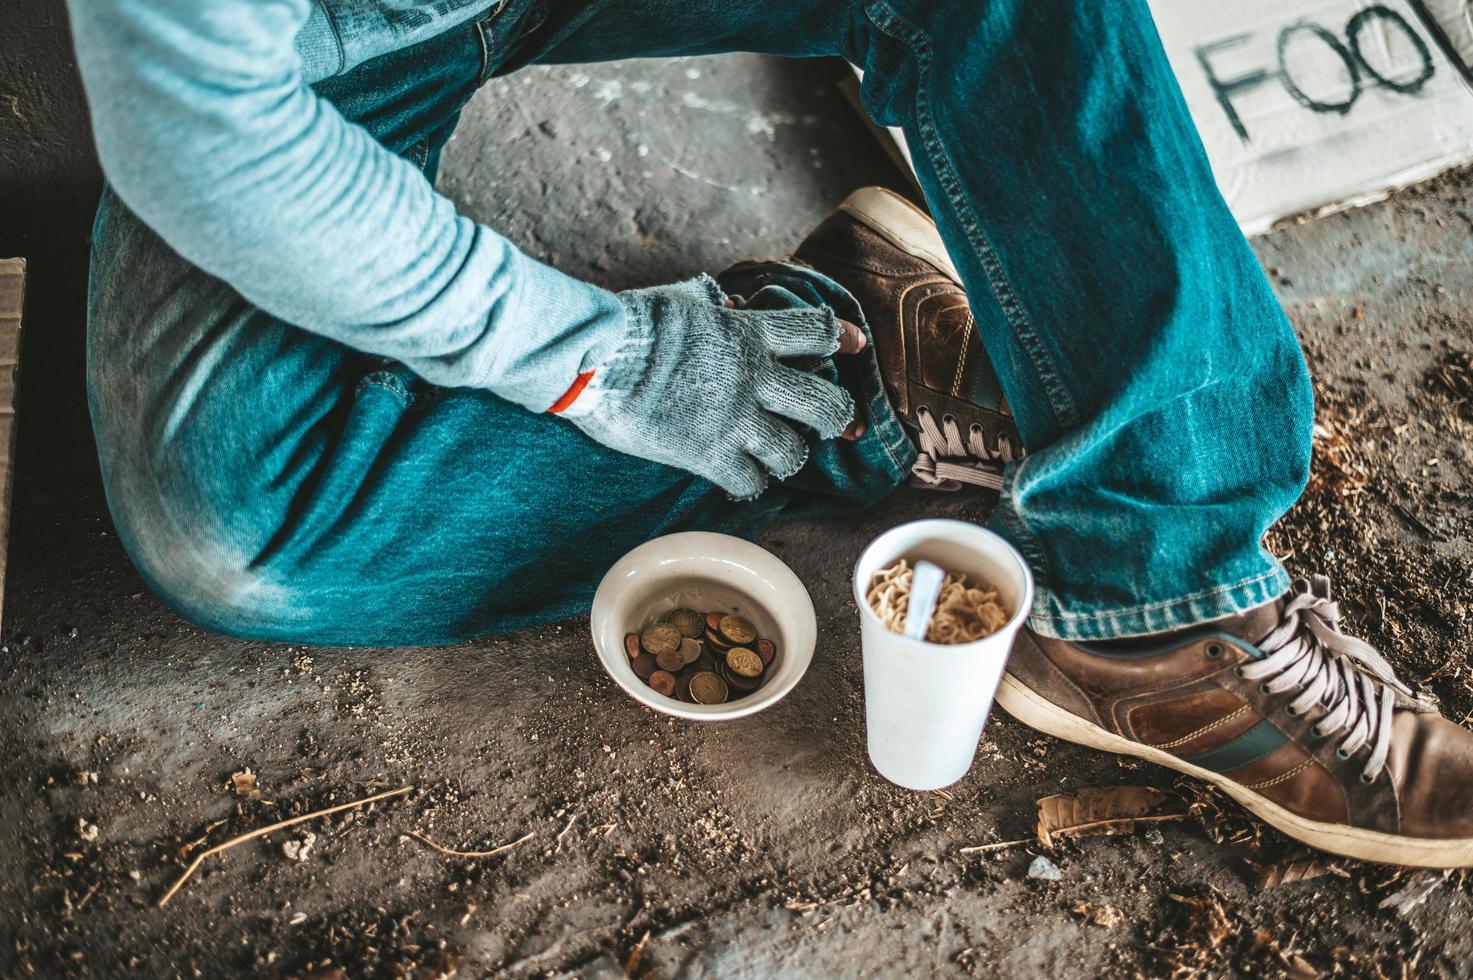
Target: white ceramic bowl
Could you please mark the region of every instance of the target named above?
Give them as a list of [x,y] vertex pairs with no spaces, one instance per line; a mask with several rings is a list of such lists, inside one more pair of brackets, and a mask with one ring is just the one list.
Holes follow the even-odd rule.
[[[591,628],[595,648],[605,670],[632,698],[664,714],[700,721],[732,719],[754,714],[779,701],[799,682],[810,664],[816,640],[816,618],[809,593],[794,573],[775,555],[743,539],[717,533],[683,532],[652,539],[627,553],[606,573],[596,592],[591,611]],[[721,705],[690,704],[658,694],[635,674],[623,643],[626,634],[643,628],[680,605],[706,612],[718,608],[735,610],[753,621],[760,636],[773,639],[779,649],[765,684],[749,696]]]

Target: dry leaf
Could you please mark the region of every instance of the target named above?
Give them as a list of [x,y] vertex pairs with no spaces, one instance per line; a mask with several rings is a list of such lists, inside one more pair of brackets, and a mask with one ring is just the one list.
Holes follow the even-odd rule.
[[1337,866],[1311,856],[1274,864],[1259,864],[1251,861],[1247,862],[1257,876],[1260,889],[1264,890],[1314,879],[1329,874],[1350,878],[1349,873]]
[[1214,951],[1232,932],[1227,906],[1213,893],[1201,896],[1188,896],[1170,893],[1168,897],[1172,900],[1189,908],[1190,912],[1188,931],[1205,939],[1207,948]]
[[1402,887],[1389,895],[1378,904],[1379,909],[1393,909],[1400,915],[1405,916],[1425,901],[1431,893],[1451,874],[1451,870],[1421,872],[1410,877]]
[[259,799],[261,795],[256,775],[248,768],[231,774],[230,785],[237,796],[250,799]]
[[1169,799],[1167,794],[1153,787],[1129,785],[1125,786],[1082,789],[1074,793],[1049,796],[1037,801],[1038,813],[1037,836],[1042,846],[1053,847],[1053,835],[1071,835],[1075,836],[1133,833],[1138,822],[1181,819],[1185,813],[1163,814],[1156,813]]
[[1287,974],[1290,980],[1318,980],[1320,973],[1301,956],[1295,954],[1288,957],[1287,964]]

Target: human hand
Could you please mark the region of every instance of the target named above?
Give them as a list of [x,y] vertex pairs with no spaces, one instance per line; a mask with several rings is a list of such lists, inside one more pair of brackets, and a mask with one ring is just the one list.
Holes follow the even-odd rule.
[[687,282],[618,294],[628,317],[628,333],[620,349],[604,364],[564,416],[596,440],[617,450],[688,470],[720,486],[738,500],[760,495],[771,476],[783,480],[796,474],[806,461],[810,449],[794,423],[805,425],[825,439],[861,434],[852,397],[841,387],[782,363],[782,359],[856,353],[866,344],[862,331],[821,307],[780,310],[746,310],[732,304],[712,278],[704,276]]

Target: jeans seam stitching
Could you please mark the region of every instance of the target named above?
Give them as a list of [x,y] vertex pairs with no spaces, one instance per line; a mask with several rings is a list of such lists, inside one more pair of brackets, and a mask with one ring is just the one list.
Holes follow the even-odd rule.
[[366,386],[373,386],[382,388],[395,394],[404,406],[408,407],[413,401],[413,394],[400,384],[390,383],[375,376],[369,376],[360,380],[358,387],[360,391]]
[[324,4],[322,8],[326,20],[330,28],[337,51],[337,58],[338,72],[342,72],[346,63],[346,51],[337,19],[330,7]]
[[1037,536],[1029,526],[1017,498],[1017,487],[1024,471],[1037,456],[1027,456],[1014,466],[1005,481],[1003,499],[1000,503],[1000,518],[1012,527],[1020,549],[1031,566],[1041,593],[1050,587],[1052,581],[1051,568]]
[[936,125],[930,109],[930,79],[933,63],[929,40],[921,30],[902,17],[880,0],[865,9],[871,21],[878,29],[908,47],[916,58],[919,66],[916,97],[917,125],[928,153],[937,170],[943,190],[956,208],[969,241],[981,260],[994,299],[1028,353],[1049,397],[1050,406],[1060,427],[1066,429],[1075,426],[1076,411],[1068,392],[1016,295],[972,208],[960,191],[960,184],[953,163],[936,137]]
[[492,67],[491,62],[491,38],[486,37],[486,31],[506,7],[505,0],[498,0],[485,15],[476,22],[476,37],[480,42],[480,71],[476,72],[478,85],[486,84],[491,78]]

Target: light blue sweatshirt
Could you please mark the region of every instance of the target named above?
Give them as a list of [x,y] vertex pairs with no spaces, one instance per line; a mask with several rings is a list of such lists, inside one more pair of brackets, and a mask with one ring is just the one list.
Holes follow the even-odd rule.
[[388,151],[311,90],[308,84],[389,50],[422,40],[487,10],[488,1],[442,0],[422,4],[355,0],[69,0],[72,28],[103,170],[118,196],[183,257],[233,286],[246,299],[278,318],[360,350],[396,359],[436,385],[481,387],[538,412],[552,405],[580,373],[604,363],[624,339],[626,314],[618,296],[529,258],[492,230],[460,215],[414,166]]

